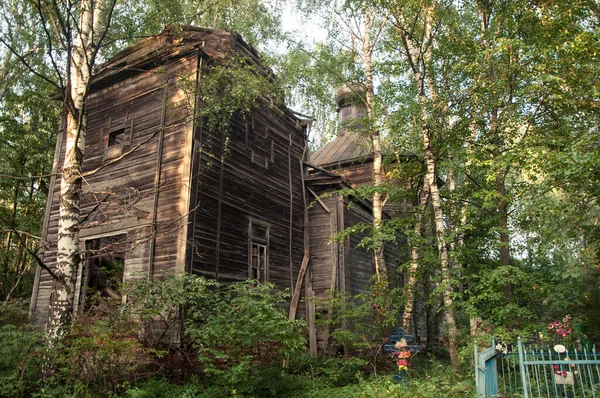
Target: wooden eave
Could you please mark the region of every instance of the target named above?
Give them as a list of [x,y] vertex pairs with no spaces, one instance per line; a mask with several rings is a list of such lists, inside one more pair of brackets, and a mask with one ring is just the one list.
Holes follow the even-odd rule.
[[305,165],[308,170],[308,174],[305,178],[306,185],[310,188],[316,189],[320,191],[330,189],[334,189],[336,190],[350,187],[350,185],[342,176],[325,169],[319,167],[307,162]]
[[[350,183],[343,177],[330,171],[310,163],[305,163],[308,169],[308,176],[304,178],[308,188],[314,190],[316,194],[321,194],[327,191],[339,190],[351,187]],[[358,198],[352,195],[347,195],[348,199],[363,206],[371,212],[372,210],[372,203],[368,200]],[[387,213],[383,212],[386,218],[390,217]]]

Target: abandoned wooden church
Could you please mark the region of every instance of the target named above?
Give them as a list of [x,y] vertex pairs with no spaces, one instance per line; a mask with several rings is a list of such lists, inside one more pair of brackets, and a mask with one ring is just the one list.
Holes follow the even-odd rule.
[[[363,291],[374,271],[371,254],[356,248],[359,237],[346,238],[341,244],[331,240],[331,235],[358,222],[371,220],[370,203],[335,193],[324,198],[319,195],[342,188],[354,177],[362,184],[371,180],[366,170],[356,165],[357,149],[348,149],[349,141],[341,136],[336,144],[309,156],[307,141],[307,120],[274,101],[263,98],[250,112],[232,114],[225,128],[215,128],[200,115],[203,102],[200,93],[208,70],[237,57],[266,76],[272,75],[261,63],[259,54],[233,32],[178,26],[129,47],[100,67],[93,81],[87,104],[88,124],[80,223],[80,236],[84,259],[79,266],[74,313],[81,312],[86,306],[86,293],[89,287],[101,288],[111,295],[112,280],[131,280],[156,277],[167,273],[190,272],[227,283],[251,278],[270,282],[293,292],[299,279],[302,297],[323,296],[332,288],[352,294]],[[50,268],[55,266],[61,172],[64,154],[64,144],[59,134],[43,231],[44,248],[43,261]],[[53,281],[50,274],[38,267],[31,305],[31,318],[34,323],[43,324],[47,317]],[[306,317],[309,327],[311,348],[316,349],[317,341],[322,339],[315,326],[315,312],[325,310],[310,302],[299,307],[299,316]],[[340,100],[341,113],[356,114],[361,112]],[[399,249],[390,245],[386,255],[391,263],[399,254]],[[362,173],[342,175],[335,170],[358,168]],[[302,264],[309,264],[305,274],[300,272]]]

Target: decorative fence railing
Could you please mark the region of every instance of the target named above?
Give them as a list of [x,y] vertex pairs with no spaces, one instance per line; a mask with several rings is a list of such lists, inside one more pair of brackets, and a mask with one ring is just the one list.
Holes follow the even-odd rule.
[[553,347],[544,347],[525,344],[519,339],[516,352],[503,352],[497,349],[496,344],[492,340],[492,347],[480,352],[475,345],[475,361],[476,385],[478,397],[521,397],[525,398],[544,397],[600,398],[600,354],[596,353],[595,347],[588,349],[569,349],[561,345],[557,345]]

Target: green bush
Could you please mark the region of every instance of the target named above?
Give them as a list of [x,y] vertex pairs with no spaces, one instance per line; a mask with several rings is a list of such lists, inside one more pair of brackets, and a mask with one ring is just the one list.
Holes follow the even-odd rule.
[[44,346],[42,342],[43,334],[39,331],[34,330],[24,326],[18,326],[11,324],[5,324],[0,329],[0,396],[9,397],[18,397],[26,395],[25,393],[36,388],[39,377],[43,355],[42,350]]
[[327,317],[317,319],[318,324],[329,329],[332,337],[332,345],[336,352],[343,352],[345,357],[355,356],[364,360],[370,365],[372,373],[376,375],[380,365],[386,365],[389,361],[384,356],[383,346],[388,342],[394,326],[398,325],[400,317],[400,308],[397,304],[400,300],[401,290],[389,288],[386,277],[378,282],[374,276],[368,292],[353,297],[337,293],[332,293],[328,300],[319,304],[330,308]]
[[185,340],[178,343],[189,343],[196,352],[202,375],[206,378],[205,385],[240,395],[279,396],[286,387],[281,381],[283,361],[305,350],[306,342],[304,337],[305,321],[289,321],[284,305],[290,295],[276,289],[273,284],[260,284],[255,281],[242,282],[224,286],[214,281],[187,274],[180,277],[167,277],[162,280],[142,281],[125,287],[129,302],[124,310],[140,321],[144,330],[161,331],[150,336],[147,332],[144,339],[145,343],[156,347],[177,337],[181,340],[180,318],[181,311],[185,311]]
[[309,380],[313,383],[317,383],[325,387],[339,387],[357,383],[368,375],[367,371],[369,364],[367,360],[357,357],[338,358],[327,356],[323,357],[319,357],[306,354],[298,356],[291,362],[289,371],[295,374],[301,375]]
[[0,325],[4,325],[11,324],[17,326],[22,326],[27,324],[28,320],[29,304],[29,300],[14,299],[7,302],[0,303]]
[[159,378],[150,378],[141,382],[134,386],[128,386],[123,393],[123,396],[127,398],[153,398],[176,397],[181,398],[194,397],[198,396],[198,386],[192,382],[183,386],[174,384],[165,378],[157,377]]
[[[205,291],[190,295],[190,304],[186,320],[186,332],[196,348],[205,373],[212,382],[240,393],[262,396],[278,396],[282,361],[305,350],[306,342],[304,337],[305,321],[289,321],[286,312],[281,305],[289,298],[286,293],[279,291],[271,284],[259,284],[252,282],[244,282],[222,287],[215,299],[206,301]],[[205,307],[205,303],[210,303],[210,307]]]
[[63,340],[62,354],[59,360],[57,377],[76,382],[81,385],[100,392],[105,391],[116,391],[119,384],[137,379],[137,371],[150,363],[151,357],[137,338],[137,332],[134,321],[126,322],[122,319],[116,322],[110,317],[106,319],[95,319],[82,316],[72,325],[69,335]]

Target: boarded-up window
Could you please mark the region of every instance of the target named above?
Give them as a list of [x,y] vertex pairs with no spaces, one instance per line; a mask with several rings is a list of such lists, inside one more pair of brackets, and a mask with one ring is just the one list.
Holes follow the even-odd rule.
[[260,282],[268,282],[268,277],[269,265],[268,261],[269,241],[269,224],[255,220],[250,220],[249,225],[249,279],[254,279]]

